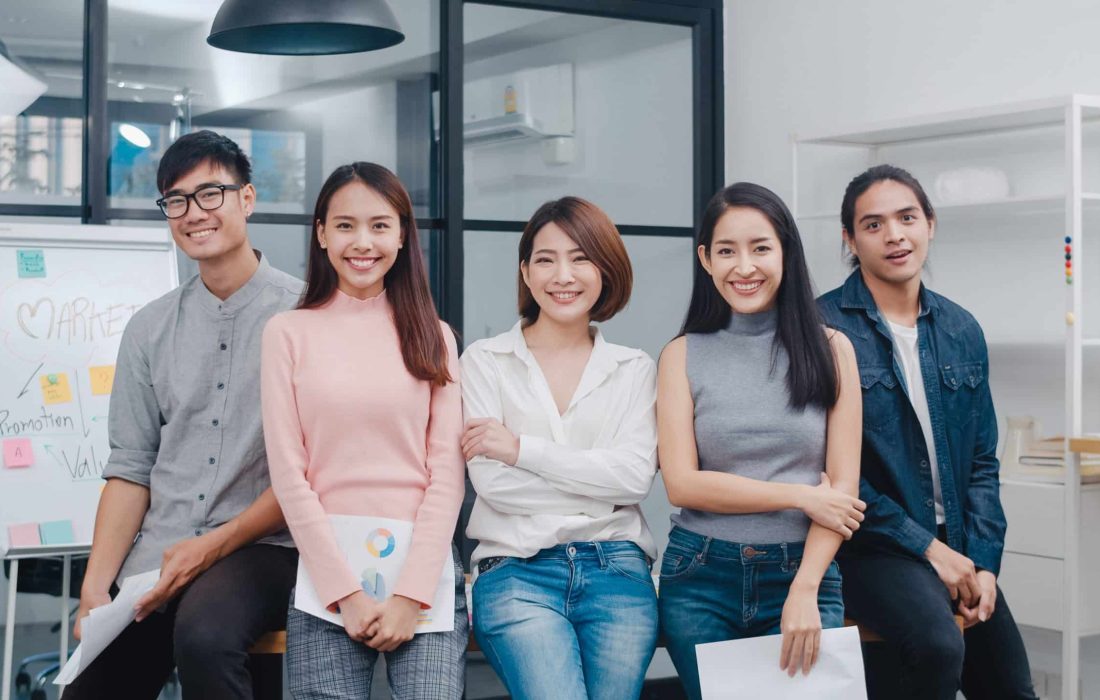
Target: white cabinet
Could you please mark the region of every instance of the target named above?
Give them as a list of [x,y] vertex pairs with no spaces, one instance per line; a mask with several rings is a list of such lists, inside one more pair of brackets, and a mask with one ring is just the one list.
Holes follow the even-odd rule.
[[[1058,631],[1063,630],[1064,593],[1063,581],[1066,534],[1064,511],[1065,485],[1017,481],[1003,481],[1001,487],[1002,504],[1009,522],[999,583],[1018,623]],[[1100,483],[1081,487],[1082,538],[1079,547],[1081,593],[1079,622],[1082,635],[1100,634],[1100,555],[1100,546],[1089,534],[1100,534]]]

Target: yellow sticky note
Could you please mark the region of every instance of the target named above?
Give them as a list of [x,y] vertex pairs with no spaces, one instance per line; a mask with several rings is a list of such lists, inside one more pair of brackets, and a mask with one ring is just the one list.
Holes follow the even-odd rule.
[[109,365],[107,366],[97,366],[89,367],[89,371],[91,387],[91,391],[93,395],[106,395],[111,394],[115,372],[115,365]]
[[44,403],[48,405],[52,404],[67,403],[72,401],[72,394],[66,373],[59,372],[40,376],[40,383],[42,390]]

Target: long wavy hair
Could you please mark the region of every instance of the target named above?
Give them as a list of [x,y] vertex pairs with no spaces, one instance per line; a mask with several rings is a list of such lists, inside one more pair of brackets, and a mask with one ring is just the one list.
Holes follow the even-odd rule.
[[[794,218],[782,200],[770,190],[759,185],[743,182],[727,186],[711,199],[703,215],[697,238],[697,246],[702,246],[709,253],[717,223],[728,210],[735,207],[750,207],[766,217],[776,231],[783,254],[782,279],[776,297],[777,321],[775,351],[781,346],[789,357],[789,368],[786,380],[791,407],[800,410],[811,404],[827,409],[836,404],[839,388],[837,367],[816,302],[801,240]],[[696,264],[691,301],[680,333],[713,333],[728,326],[733,310],[717,289],[711,276],[695,255]]]
[[391,205],[398,215],[404,242],[384,280],[387,297],[392,309],[405,367],[414,377],[442,386],[453,380],[448,371],[448,353],[439,318],[431,296],[425,264],[421,253],[411,201],[406,189],[395,175],[384,167],[373,163],[360,161],[338,167],[326,180],[320,191],[315,208],[313,229],[310,242],[305,290],[298,305],[300,309],[318,308],[330,300],[338,288],[339,278],[325,250],[320,247],[317,230],[326,220],[330,201],[336,192],[350,183],[359,182],[377,193]]

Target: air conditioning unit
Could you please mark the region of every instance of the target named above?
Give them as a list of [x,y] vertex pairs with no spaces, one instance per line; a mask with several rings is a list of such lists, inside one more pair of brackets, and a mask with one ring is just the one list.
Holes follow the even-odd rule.
[[463,127],[465,145],[475,145],[529,139],[543,139],[551,137],[572,137],[574,132],[573,87],[573,66],[570,62],[516,71],[512,73],[471,80],[464,85],[464,104]]

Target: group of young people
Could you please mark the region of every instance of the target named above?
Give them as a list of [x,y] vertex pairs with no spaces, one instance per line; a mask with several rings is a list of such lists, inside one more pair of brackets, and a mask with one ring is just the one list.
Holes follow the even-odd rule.
[[[251,698],[254,671],[247,650],[264,633],[287,626],[287,675],[295,698],[368,698],[377,654],[384,653],[390,688],[396,698],[462,698],[468,629],[464,574],[452,542],[467,473],[478,496],[465,534],[479,542],[471,558],[473,633],[493,668],[516,698],[637,698],[660,635],[690,698],[701,697],[695,644],[782,633],[781,668],[810,674],[820,652],[821,630],[854,618],[900,650],[904,691],[917,698],[1034,698],[1024,645],[997,582],[1006,525],[998,494],[997,433],[983,332],[970,314],[920,282],[937,220],[921,185],[904,169],[878,165],[850,181],[841,208],[843,239],[854,270],[843,286],[816,299],[796,223],[779,197],[761,186],[739,182],[715,194],[701,220],[692,298],[681,330],[655,362],[644,352],[609,342],[597,326],[626,307],[634,280],[629,257],[615,225],[595,204],[570,196],[540,206],[523,231],[517,257],[518,321],[509,332],[472,343],[459,358],[457,338],[434,312],[409,195],[392,172],[361,161],[335,169],[317,198],[305,285],[275,269],[249,243],[246,224],[256,202],[248,158],[233,141],[205,130],[178,138],[159,162],[159,201],[180,251],[198,262],[199,274],[135,314],[122,338],[110,411],[111,451],[77,620],[111,599],[116,580],[160,566],[159,583],[138,603],[136,619],[65,692],[64,698],[155,697],[174,666],[186,698]],[[370,515],[413,523],[408,556],[388,598],[372,599],[350,566],[330,523],[331,515]],[[659,467],[671,504],[677,507],[656,587],[650,571],[658,548],[640,507]],[[454,629],[416,634],[419,612],[432,604],[446,562],[454,559]],[[294,607],[298,556],[322,604],[342,618],[342,627]]]

